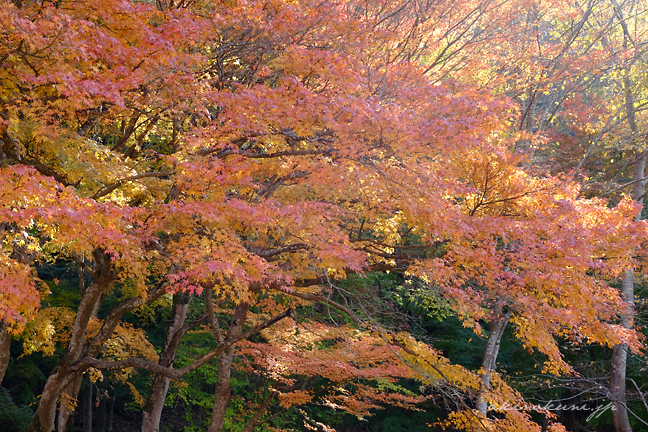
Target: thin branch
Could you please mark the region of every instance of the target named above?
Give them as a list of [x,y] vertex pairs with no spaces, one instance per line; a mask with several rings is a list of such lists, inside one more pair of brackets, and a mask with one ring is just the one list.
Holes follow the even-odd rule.
[[278,315],[244,332],[243,332],[236,336],[235,341],[236,342],[243,340],[251,336],[283,319],[290,316],[294,316],[294,312],[292,308],[290,308]]
[[223,338],[221,329],[217,319],[216,319],[213,307],[212,298],[212,288],[206,288],[205,292],[206,312],[215,338],[218,344],[223,344]]
[[326,148],[328,149],[308,150],[290,150],[271,153],[256,153],[246,152],[241,154],[247,157],[255,159],[273,158],[285,156],[292,156],[315,155],[330,155],[338,150],[334,148]]
[[624,184],[608,191],[599,195],[603,197],[613,193],[617,191],[633,184],[641,182],[646,180],[646,178],[642,178],[642,179],[635,180]]
[[271,403],[274,398],[279,394],[279,392],[271,390],[271,393],[262,404],[259,408],[255,414],[249,421],[242,431],[243,432],[252,432],[254,429],[255,424],[256,424],[262,415],[267,409]]
[[645,425],[648,426],[648,422],[645,421],[635,413],[628,407],[626,403],[622,402],[620,402],[635,418]]
[[247,250],[260,257],[267,258],[271,258],[275,256],[279,255],[283,253],[292,253],[309,248],[305,243],[298,243],[272,249],[260,249],[251,247]]
[[640,399],[644,405],[645,408],[648,413],[648,404],[643,394],[637,384],[632,378],[628,378],[628,380],[632,382],[639,395]]
[[326,297],[318,295],[301,293],[293,291],[286,294],[307,300],[324,303],[337,309],[343,312],[349,316],[356,324],[365,324],[358,318],[355,315],[351,310],[344,306]]

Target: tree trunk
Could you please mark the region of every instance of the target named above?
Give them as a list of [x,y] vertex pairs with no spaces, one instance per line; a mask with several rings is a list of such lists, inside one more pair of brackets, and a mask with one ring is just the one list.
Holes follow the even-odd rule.
[[83,432],[92,432],[92,420],[93,390],[93,384],[90,378],[89,373],[87,376],[87,386],[85,390],[84,398],[83,411]]
[[[60,432],[64,432],[70,430],[74,431],[74,418],[73,414],[75,410],[74,406],[71,401],[76,399],[80,390],[83,379],[79,377],[64,390],[63,394],[65,397],[60,398],[57,425],[57,430]],[[71,427],[67,424],[70,418],[72,418]]]
[[[173,320],[168,328],[161,354],[159,360],[159,364],[166,367],[172,367],[179,343],[181,338],[174,338],[182,329],[185,322],[189,304],[190,294],[179,294],[174,295],[172,313]],[[169,386],[170,380],[162,375],[156,375],[143,411],[142,426],[142,432],[158,432],[160,424],[161,416]]]
[[168,390],[170,381],[169,379],[160,375],[156,375],[145,405],[143,410],[142,425],[142,432],[158,432],[160,424],[162,411]]
[[[80,376],[63,390],[62,396],[66,396],[59,399],[59,406],[57,424],[57,430],[61,432],[70,430],[74,432],[74,414],[76,404],[69,403],[73,400],[76,401],[83,381],[83,376]],[[76,259],[79,282],[79,289],[82,295],[86,295],[86,273],[84,269],[85,264],[83,258]],[[90,317],[96,317],[99,309],[106,296],[105,290],[99,296],[91,310]],[[67,423],[71,417],[73,423],[68,426]]]
[[108,394],[106,389],[100,389],[97,396],[99,405],[97,409],[97,420],[95,430],[95,432],[106,432],[106,424],[107,406]]
[[7,369],[10,362],[10,353],[11,337],[8,331],[8,326],[2,321],[0,321],[0,385],[2,382]]
[[230,379],[231,375],[231,367],[235,351],[235,347],[231,347],[219,356],[217,380],[216,384],[214,404],[209,426],[208,432],[222,432],[226,409],[230,399],[231,395]]
[[114,410],[115,405],[116,401],[117,392],[118,391],[114,390],[113,395],[110,399],[109,411],[108,416],[108,422],[107,431],[109,432],[113,432]]
[[231,374],[231,368],[235,351],[234,341],[241,333],[245,324],[249,306],[246,302],[238,305],[233,315],[232,320],[225,343],[230,345],[219,357],[217,380],[215,388],[215,398],[213,410],[209,425],[208,432],[222,432],[226,409],[231,396],[230,380]]
[[39,404],[28,428],[29,432],[50,432],[54,430],[57,407],[57,401],[62,391],[74,381],[79,375],[70,371],[65,365],[59,365],[48,378],[40,397]]
[[631,432],[627,410],[624,405],[626,401],[626,369],[627,351],[628,347],[624,344],[614,346],[611,364],[611,382],[610,380],[613,419],[616,432]]
[[[71,367],[86,355],[94,356],[98,353],[83,351],[87,348],[86,335],[88,324],[98,309],[97,303],[101,302],[105,296],[104,292],[112,283],[116,277],[112,272],[112,258],[102,250],[98,249],[93,252],[94,268],[92,282],[87,288],[83,289],[83,295],[77,311],[65,357],[61,359],[59,365],[48,378],[40,398],[38,407],[35,412],[29,427],[29,431],[50,432],[54,430],[56,417],[57,403],[61,394],[77,379],[81,379],[88,367]],[[92,340],[101,348],[109,336],[100,334]]]
[[[612,400],[612,413],[616,432],[632,432],[627,409],[625,405],[626,401],[626,367],[628,346],[625,344],[614,345],[611,362],[610,396]],[[634,274],[633,270],[629,270],[623,278],[621,286],[621,294],[622,298],[628,305],[628,312],[621,312],[621,324],[624,328],[631,329],[633,325],[634,287]]]
[[[629,420],[627,409],[625,405],[626,399],[626,380],[627,344],[614,345],[611,363],[610,393],[612,401],[614,423],[616,432],[632,432]],[[643,206],[643,201],[646,185],[645,170],[648,156],[648,152],[638,149],[635,153],[635,160],[633,166],[633,182],[632,198]],[[620,313],[622,326],[628,329],[633,328],[634,288],[634,272],[629,270],[622,281],[621,292],[622,299],[628,306],[627,310]],[[632,138],[632,143],[638,147],[637,139],[640,134],[636,120],[636,111],[630,79],[626,76],[623,80],[623,84],[625,95],[625,109]],[[623,28],[627,43],[629,36],[627,26],[624,21],[619,8],[615,5],[618,18]],[[636,219],[641,220],[642,212],[640,212]]]
[[482,383],[481,388],[476,403],[476,410],[480,412],[483,416],[486,416],[488,404],[485,396],[490,387],[491,374],[496,368],[496,362],[502,337],[507,324],[511,315],[510,311],[502,315],[500,313],[489,322],[490,329],[484,354],[482,365],[482,371],[481,375]]

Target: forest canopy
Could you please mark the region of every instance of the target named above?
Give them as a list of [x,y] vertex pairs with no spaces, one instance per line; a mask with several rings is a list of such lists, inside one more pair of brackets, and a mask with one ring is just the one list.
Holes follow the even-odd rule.
[[643,271],[648,228],[643,220],[646,189],[648,78],[648,13],[643,1],[443,0],[268,0],[174,1],[84,0],[68,1],[0,0],[0,406],[0,422],[10,430],[70,431],[82,423],[85,432],[112,430],[114,423],[126,431],[418,431],[648,431],[648,398],[643,323],[647,303]]

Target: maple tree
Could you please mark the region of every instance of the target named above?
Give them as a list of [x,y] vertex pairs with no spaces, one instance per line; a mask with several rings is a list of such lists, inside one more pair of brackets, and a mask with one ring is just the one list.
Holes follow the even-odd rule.
[[[605,78],[616,84],[616,89],[612,91],[615,102],[610,104],[609,113],[599,119],[597,140],[590,143],[579,165],[599,150],[602,142],[606,146],[613,140],[619,140],[622,145],[612,144],[612,152],[618,152],[620,146],[629,154],[628,161],[622,171],[631,166],[631,182],[617,186],[614,181],[619,173],[613,173],[614,177],[606,182],[606,195],[631,186],[631,197],[643,206],[645,191],[645,165],[647,155],[638,142],[642,125],[642,102],[645,93],[641,86],[635,84],[642,81],[645,47],[646,24],[644,15],[645,11],[632,2],[619,4],[613,1],[610,22],[615,24],[614,31],[609,32],[603,44],[608,55],[616,60],[616,69]],[[631,430],[626,391],[627,345],[619,344],[614,347],[611,363],[611,372],[610,387],[614,410],[613,417],[616,430]],[[622,325],[627,328],[634,327],[635,280],[634,269],[629,269],[622,281],[621,288],[622,296],[628,307],[621,317]],[[643,214],[638,214],[636,219],[641,219]],[[626,132],[623,124],[627,123]],[[604,120],[606,125],[600,125]],[[615,186],[610,190],[610,184]]]
[[[572,176],[585,175],[586,194],[607,196],[632,187],[632,198],[643,204],[644,154],[635,142],[640,134],[644,92],[639,82],[643,81],[645,49],[645,8],[637,2],[592,2],[581,4],[562,4],[558,9],[554,3],[535,4],[525,12],[526,24],[517,26],[518,34],[514,37],[500,39],[499,47],[507,56],[494,56],[490,78],[503,92],[517,99],[521,109],[517,127],[540,138],[536,144],[528,137],[517,142],[516,147],[528,154],[538,170],[570,171]],[[631,430],[625,402],[625,359],[627,347],[623,344],[615,347],[613,354],[611,396],[616,408],[613,414],[617,430]],[[622,297],[631,306],[619,305],[625,327],[632,328],[633,278],[630,270],[622,281]],[[601,162],[609,158],[614,165],[601,169]],[[622,178],[634,164],[630,181]]]
[[[627,309],[610,282],[632,267],[633,252],[644,240],[644,225],[633,220],[637,209],[627,200],[610,209],[605,201],[580,199],[577,185],[560,178],[524,172],[522,160],[509,149],[530,135],[515,130],[516,105],[474,73],[485,60],[472,55],[498,33],[504,41],[514,33],[514,12],[526,7],[523,1],[505,6],[468,2],[437,8],[438,3],[386,2],[379,4],[268,1],[139,3],[124,1],[16,2],[2,1],[0,124],[3,230],[1,314],[3,342],[34,316],[40,297],[31,267],[37,259],[73,260],[79,271],[80,304],[64,324],[51,321],[56,311],[43,310],[31,324],[36,334],[26,342],[46,351],[56,336],[68,346],[46,383],[30,427],[34,430],[64,429],[85,372],[141,368],[156,375],[145,406],[143,430],[157,430],[169,383],[217,358],[218,372],[210,431],[221,431],[230,394],[230,375],[237,346],[255,356],[260,352],[241,342],[256,334],[282,328],[293,308],[320,302],[355,319],[355,331],[382,332],[380,326],[330,297],[340,291],[332,281],[369,270],[402,272],[441,288],[459,317],[481,335],[480,321],[488,323],[489,336],[481,372],[473,373],[449,366],[436,353],[412,340],[383,335],[383,348],[375,349],[374,335],[347,338],[359,353],[375,352],[365,362],[384,362],[392,368],[358,367],[358,357],[319,371],[333,380],[406,375],[396,361],[433,362],[448,384],[477,391],[476,410],[456,413],[449,424],[465,428],[491,421],[512,431],[538,428],[521,412],[506,413],[506,420],[486,419],[487,402],[519,397],[494,374],[499,342],[509,321],[525,347],[546,353],[549,372],[572,373],[560,354],[555,336],[640,349],[637,333],[614,322]],[[158,359],[138,332],[122,323],[124,315],[174,293],[171,324]],[[184,333],[198,324],[207,324],[213,336],[213,348],[186,366],[173,368],[175,353]],[[311,359],[281,347],[279,334],[266,349],[295,374],[314,373]],[[368,386],[356,386],[355,394],[330,396],[356,414],[367,413],[369,399],[390,400]],[[186,322],[189,296],[199,296],[205,304],[201,318]],[[119,295],[118,302],[99,317],[108,294]],[[549,74],[531,91],[539,92],[557,75]],[[2,342],[0,358],[8,359],[8,346]],[[324,364],[339,353],[321,353]],[[308,394],[293,393],[294,399],[308,400]]]
[[[581,9],[576,9],[549,25],[545,22],[546,33],[551,41],[550,48],[557,56],[547,56],[547,44],[537,44],[538,51],[546,50],[538,58],[547,76],[546,84],[535,84],[539,90],[517,90],[530,96],[521,96],[524,113],[519,127],[538,131],[560,141],[562,164],[556,164],[555,153],[551,153],[553,169],[572,169],[572,175],[584,174],[588,195],[608,196],[631,190],[631,197],[643,206],[645,155],[637,143],[640,130],[644,92],[638,83],[642,81],[646,42],[645,9],[636,2],[590,2]],[[627,345],[616,345],[612,354],[610,393],[615,409],[613,413],[616,430],[631,430],[625,396]],[[623,300],[630,306],[621,305],[622,322],[627,329],[633,326],[634,281],[633,270],[629,269],[623,280],[621,288]],[[625,179],[630,168],[630,180]],[[608,165],[601,170],[602,162]]]

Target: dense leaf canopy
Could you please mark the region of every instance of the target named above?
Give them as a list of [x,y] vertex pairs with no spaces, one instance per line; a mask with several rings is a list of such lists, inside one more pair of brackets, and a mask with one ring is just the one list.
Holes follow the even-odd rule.
[[[219,383],[228,386],[234,348],[250,362],[248,371],[282,382],[277,399],[282,407],[311,402],[315,393],[293,386],[299,377],[320,376],[339,388],[354,382],[354,393],[329,390],[327,403],[362,417],[382,402],[408,408],[421,399],[406,393],[386,392],[363,381],[413,377],[429,385],[456,389],[467,401],[448,417],[447,427],[513,430],[540,430],[527,413],[510,410],[485,417],[479,400],[499,405],[522,397],[494,372],[499,342],[507,322],[524,348],[543,353],[547,374],[577,374],[560,351],[564,341],[641,350],[641,334],[618,321],[632,312],[614,285],[639,261],[646,231],[636,199],[614,195],[611,201],[583,194],[580,179],[599,145],[620,132],[619,95],[611,93],[609,106],[591,106],[621,70],[642,77],[643,21],[637,18],[631,44],[618,42],[620,10],[626,6],[635,17],[643,16],[636,6],[592,2],[580,6],[565,2],[416,1],[300,1],[266,0],[138,2],[124,0],[35,2],[3,0],[0,9],[0,160],[0,237],[0,316],[5,337],[23,335],[26,352],[59,350],[59,364],[49,376],[30,427],[34,430],[53,431],[63,395],[76,399],[82,374],[139,369],[176,380],[219,358]],[[350,303],[339,283],[351,274],[392,273],[425,286],[447,302],[452,314],[478,335],[489,336],[482,369],[475,372],[451,363],[433,348],[400,331],[403,327],[367,310],[364,300]],[[211,348],[181,367],[173,368],[175,349],[188,328],[169,333],[159,358],[144,332],[124,322],[125,315],[152,307],[173,295],[197,298],[205,311],[199,321],[211,335]],[[58,309],[47,300],[51,290],[34,269],[55,262],[73,263],[78,272],[79,304]],[[300,313],[313,307],[330,315],[307,320],[302,337],[292,336]],[[584,157],[562,165],[560,145]],[[216,418],[219,385],[210,430],[221,430]],[[331,318],[331,309],[345,317],[342,325]]]

